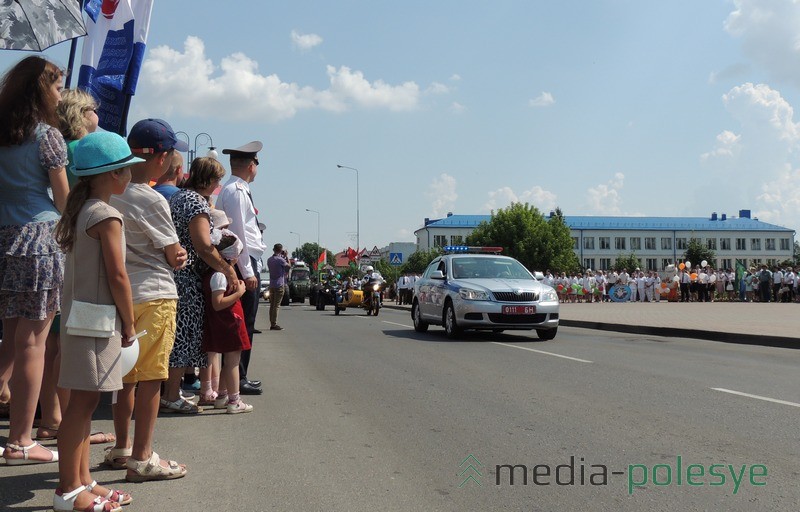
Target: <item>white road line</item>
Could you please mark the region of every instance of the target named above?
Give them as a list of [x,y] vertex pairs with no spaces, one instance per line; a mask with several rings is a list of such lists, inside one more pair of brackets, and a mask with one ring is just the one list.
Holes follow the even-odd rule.
[[775,403],[797,407],[800,407],[800,403],[791,402],[757,395],[721,388],[710,388],[713,390],[746,397],[752,398]]
[[398,326],[409,328],[413,328],[413,326],[411,325],[407,325],[393,322],[387,321],[383,321],[383,323],[385,323]]
[[542,354],[566,359],[578,362],[587,363],[593,363],[593,361],[586,360],[563,355],[544,351],[533,349],[527,347],[523,347],[515,345],[497,342],[489,342],[497,345],[520,349]]

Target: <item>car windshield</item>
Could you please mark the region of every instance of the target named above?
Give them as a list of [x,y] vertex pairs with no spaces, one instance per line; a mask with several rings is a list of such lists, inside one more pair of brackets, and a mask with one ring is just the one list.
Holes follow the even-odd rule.
[[452,265],[452,278],[457,279],[486,278],[519,279],[533,280],[533,278],[523,265],[516,260],[504,258],[468,257],[453,258]]
[[309,271],[307,270],[293,270],[292,273],[291,277],[291,281],[309,280]]

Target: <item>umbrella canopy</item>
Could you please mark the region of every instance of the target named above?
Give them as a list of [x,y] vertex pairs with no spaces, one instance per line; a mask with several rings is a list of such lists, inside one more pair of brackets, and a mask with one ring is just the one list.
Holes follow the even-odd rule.
[[83,36],[87,34],[80,10],[80,0],[0,0],[0,49],[36,51],[42,51],[54,45],[64,41]]

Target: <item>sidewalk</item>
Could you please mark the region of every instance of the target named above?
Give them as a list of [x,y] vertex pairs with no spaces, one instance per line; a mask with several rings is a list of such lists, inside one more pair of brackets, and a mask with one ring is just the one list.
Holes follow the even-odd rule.
[[[692,338],[724,342],[800,349],[800,326],[794,318],[800,313],[800,304],[719,302],[703,303],[671,303],[663,301],[658,303],[590,303],[560,304],[560,325],[574,327],[651,335]],[[395,309],[410,310],[410,306],[399,306],[387,299],[384,306]]]

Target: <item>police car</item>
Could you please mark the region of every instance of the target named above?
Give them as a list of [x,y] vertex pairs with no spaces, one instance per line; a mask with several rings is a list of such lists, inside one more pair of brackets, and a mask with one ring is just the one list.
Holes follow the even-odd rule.
[[536,330],[539,339],[550,340],[556,336],[559,320],[559,302],[556,292],[553,288],[542,283],[516,259],[500,255],[501,247],[486,247],[448,246],[444,248],[445,254],[434,259],[415,284],[411,311],[414,327],[417,332],[425,332],[430,325],[442,325],[448,337],[455,338],[465,329],[489,330],[496,332],[507,330]]

